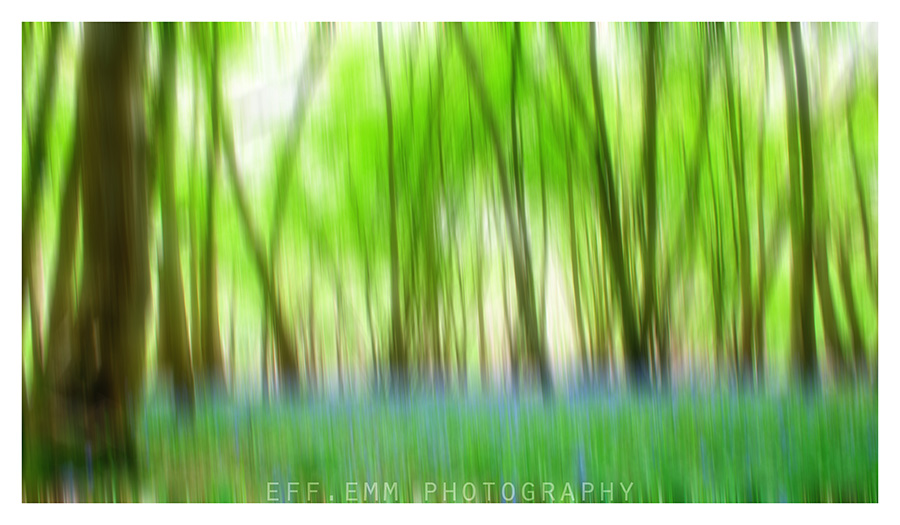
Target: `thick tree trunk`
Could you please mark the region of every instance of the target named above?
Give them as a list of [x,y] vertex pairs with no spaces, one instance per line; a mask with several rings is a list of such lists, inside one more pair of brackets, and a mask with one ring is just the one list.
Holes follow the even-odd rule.
[[52,447],[53,453],[83,455],[86,449],[96,456],[108,456],[136,468],[132,422],[143,388],[145,353],[145,323],[150,291],[147,184],[144,159],[140,158],[139,134],[143,124],[141,82],[143,39],[139,24],[85,24],[83,61],[78,91],[78,136],[83,212],[84,259],[81,291],[73,339],[73,357],[60,384],[41,401],[43,416],[36,431]]

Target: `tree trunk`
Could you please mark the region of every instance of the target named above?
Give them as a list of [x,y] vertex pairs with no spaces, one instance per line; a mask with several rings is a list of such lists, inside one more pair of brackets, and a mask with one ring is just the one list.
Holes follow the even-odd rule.
[[386,69],[384,48],[382,32],[382,25],[379,21],[377,28],[380,69],[386,107],[387,135],[390,220],[391,297],[391,344],[389,354],[392,388],[399,392],[405,392],[408,387],[408,379],[407,358],[401,319],[399,272],[399,254],[397,224],[397,203],[394,155],[393,118],[390,83]]
[[206,232],[202,292],[202,299],[203,314],[201,319],[202,327],[202,379],[215,389],[224,385],[224,375],[218,313],[218,280],[216,256],[216,197],[220,167],[220,126],[219,117],[220,109],[219,84],[218,27],[213,22],[212,27],[213,37],[209,89],[210,113],[212,133],[212,144],[208,147],[207,168],[208,172],[206,212]]
[[59,241],[55,271],[49,308],[45,366],[45,378],[53,385],[61,379],[66,365],[73,355],[72,342],[72,333],[74,318],[75,259],[78,242],[80,187],[80,146],[76,138],[73,144],[69,166],[66,173],[59,223]]
[[719,199],[717,195],[713,195],[714,229],[714,246],[711,250],[713,262],[713,299],[715,314],[715,353],[717,370],[727,369],[727,364],[725,356],[724,313],[724,282],[723,245],[721,228],[721,216],[719,210]]
[[845,374],[846,368],[843,345],[840,338],[837,322],[830,280],[828,255],[825,234],[820,232],[816,244],[814,257],[817,288],[826,346],[825,350],[834,375],[839,378]]
[[269,396],[269,352],[268,348],[269,344],[269,327],[268,312],[263,314],[263,318],[261,328],[261,388],[263,401],[267,403]]
[[867,373],[866,353],[853,288],[851,272],[847,250],[847,241],[845,236],[840,243],[839,256],[839,274],[845,309],[850,330],[853,360],[858,374],[863,375]]
[[[489,95],[485,80],[476,60],[472,47],[459,24],[453,24],[454,28],[471,81],[479,97],[482,113],[486,122],[498,168],[503,211],[512,249],[515,284],[516,288],[519,317],[526,334],[525,341],[527,356],[532,367],[538,374],[541,387],[545,395],[552,393],[552,383],[543,342],[539,336],[534,290],[534,281],[529,249],[525,238],[527,234],[527,227],[520,219],[524,218],[523,206],[516,207],[510,181],[514,184],[518,166],[518,159],[515,118],[511,128],[513,149],[511,157],[514,164],[512,173],[508,169],[499,130],[498,120],[489,99]],[[518,44],[513,45],[513,67],[517,68]],[[513,72],[513,86],[515,86],[516,71]]]
[[847,131],[854,177],[854,183],[862,230],[862,236],[864,244],[864,249],[870,288],[873,294],[876,311],[878,307],[878,275],[877,260],[873,259],[872,253],[867,192],[863,182],[856,145],[854,138],[853,123],[850,98],[848,98],[846,110]]
[[569,140],[571,137],[567,134],[566,162],[567,176],[567,203],[569,230],[571,267],[576,321],[576,344],[578,348],[582,365],[583,374],[587,375],[590,369],[584,333],[584,321],[582,307],[578,243],[578,235],[576,228],[574,206],[574,176],[571,164],[571,145]]
[[291,394],[299,388],[299,365],[294,343],[280,303],[274,281],[259,232],[253,221],[238,167],[233,135],[230,129],[225,128],[223,132],[226,157],[228,164],[228,174],[237,204],[241,224],[246,238],[252,252],[254,266],[260,280],[267,311],[271,315],[276,341],[276,361],[280,387]]
[[[299,78],[289,130],[281,147],[281,154],[277,160],[275,204],[271,207],[272,212],[271,219],[272,229],[269,243],[267,271],[271,280],[271,292],[276,292],[278,280],[277,263],[278,250],[286,214],[284,209],[290,190],[296,164],[297,151],[305,121],[315,89],[318,84],[330,56],[332,31],[331,24],[324,24],[313,37],[307,51]],[[291,343],[282,345],[282,337],[278,336],[274,342],[274,348],[282,383],[290,384],[299,382],[299,359],[296,354],[296,347]],[[267,319],[270,313],[267,305],[266,310]],[[271,328],[270,324],[266,323],[267,327]]]
[[342,287],[341,276],[336,266],[335,268],[336,279],[335,288],[335,343],[337,371],[339,395],[343,395],[344,388],[343,371],[343,348],[341,327],[342,329],[343,307],[342,298],[343,292]]
[[735,103],[735,93],[736,89],[733,75],[730,49],[726,49],[724,53],[725,60],[726,94],[728,107],[732,165],[734,170],[737,205],[737,251],[741,297],[741,329],[737,352],[738,365],[736,371],[740,381],[749,382],[752,376],[753,360],[753,333],[754,329],[750,263],[751,259],[749,225],[747,209],[746,183],[743,147],[743,129],[740,103]]
[[[658,35],[659,29],[657,23],[647,23],[647,43],[644,66],[644,114],[642,157],[644,178],[645,198],[646,241],[644,246],[643,269],[643,293],[642,310],[643,316],[641,342],[642,347],[649,348],[652,343],[651,324],[656,320],[657,291],[656,287],[657,277],[656,257],[657,253],[658,212],[657,191],[657,87]],[[668,358],[661,347],[659,358],[662,364]],[[597,68],[592,60],[592,68]]]
[[158,351],[160,371],[166,374],[170,373],[177,401],[193,406],[193,377],[191,366],[181,267],[179,234],[175,185],[175,146],[177,106],[175,87],[177,83],[176,57],[178,28],[172,23],[163,23],[161,27],[161,66],[162,90],[160,94],[160,129],[162,138],[158,152],[159,156],[160,203],[163,235],[163,254],[159,277],[159,328]]
[[43,312],[43,278],[41,267],[42,251],[38,243],[34,248],[33,258],[31,260],[32,267],[30,277],[28,281],[28,291],[32,342],[32,380],[34,385],[38,387],[43,384],[44,364]]
[[[818,382],[812,286],[812,245],[811,232],[813,216],[813,169],[811,141],[809,99],[805,57],[799,23],[792,23],[790,30],[793,46],[789,40],[787,23],[778,23],[778,33],[782,56],[788,103],[788,144],[791,173],[792,213],[792,247],[793,253],[792,286],[793,349],[795,366],[805,384]],[[789,51],[793,47],[793,71],[791,71],[792,58]]]
[[615,278],[618,284],[618,294],[622,312],[624,354],[629,378],[638,389],[649,385],[649,354],[646,341],[641,335],[634,300],[635,296],[628,278],[623,249],[622,229],[620,223],[620,213],[617,193],[613,179],[613,171],[603,108],[596,54],[596,25],[592,23],[590,31],[590,69],[595,121],[600,141],[594,143],[594,162],[597,168],[600,189],[601,219],[605,235],[604,244],[611,259]]
[[[202,322],[203,313],[201,305],[201,290],[203,286],[201,276],[202,261],[198,228],[197,213],[189,213],[190,258],[188,262],[190,269],[190,288],[191,322],[190,327],[191,359],[195,374],[199,374],[203,367],[202,350],[202,331],[203,327]],[[193,144],[192,159],[193,170],[189,184],[190,190],[190,201],[192,206],[199,205],[200,197],[197,185],[198,174],[200,170],[200,161],[199,154],[200,150],[199,129],[201,120],[200,115],[200,81],[198,72],[200,68],[194,65],[193,131],[192,144]]]
[[541,339],[545,344],[549,344],[549,340],[547,332],[547,296],[549,240],[548,235],[548,226],[549,228],[547,198],[546,177],[543,154],[543,139],[539,132],[538,136],[539,146],[539,158],[541,182],[542,235],[542,271],[541,296],[540,321],[542,329],[541,332]]
[[317,366],[315,318],[314,271],[312,251],[310,247],[309,264],[309,282],[307,332],[307,381],[311,390],[315,391],[317,387]]
[[37,221],[45,175],[46,154],[50,113],[54,106],[54,95],[58,70],[57,58],[63,32],[65,27],[63,23],[51,23],[50,28],[50,35],[42,71],[40,92],[37,102],[36,114],[28,142],[29,189],[23,208],[22,296],[23,306],[33,265],[31,261],[36,240]]
[[[479,338],[479,366],[482,392],[486,392],[489,384],[487,358],[488,346],[485,328],[484,285],[483,250],[484,236],[483,218],[476,199],[475,184],[473,184],[473,209],[476,213],[475,218],[476,272],[476,291]],[[472,163],[476,160],[474,129],[471,106],[471,98],[467,90],[467,103],[470,133],[470,150]]]
[[106,455],[136,468],[132,423],[137,404],[143,392],[145,352],[145,323],[150,291],[147,184],[138,138],[143,121],[141,84],[143,39],[140,24],[85,24],[82,68],[78,91],[78,130],[82,178],[84,262],[80,297],[73,341],[76,360],[70,364],[61,387],[46,398],[41,432],[57,451],[81,455],[88,449],[97,457]]
[[457,357],[458,379],[461,390],[465,392],[467,388],[468,372],[468,350],[467,345],[468,325],[462,269],[462,264],[460,260],[461,249],[459,243],[459,236],[457,236],[457,255],[456,259],[457,273],[457,279],[459,295],[459,306],[462,325],[457,342]]
[[759,122],[757,158],[758,173],[757,198],[757,223],[759,252],[758,257],[758,275],[757,308],[755,315],[756,325],[756,339],[754,347],[754,372],[757,383],[761,380],[764,374],[765,332],[765,283],[767,279],[767,263],[766,252],[764,248],[765,238],[765,217],[763,204],[764,176],[766,128],[766,111],[768,106],[769,94],[768,88],[769,82],[768,37],[767,29],[768,23],[764,22],[762,26],[763,50],[765,74],[765,92],[759,116]]

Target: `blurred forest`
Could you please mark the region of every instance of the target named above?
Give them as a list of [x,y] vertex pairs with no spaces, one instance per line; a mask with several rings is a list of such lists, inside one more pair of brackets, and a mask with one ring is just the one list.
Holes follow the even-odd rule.
[[582,389],[655,391],[707,385],[739,389],[796,388],[817,390],[878,381],[878,26],[828,23],[452,24],[25,23],[22,27],[22,309],[23,451],[49,445],[59,457],[110,450],[117,461],[135,462],[134,413],[148,393],[167,393],[188,414],[203,396],[304,399],[445,392],[461,396],[538,391],[544,398]]

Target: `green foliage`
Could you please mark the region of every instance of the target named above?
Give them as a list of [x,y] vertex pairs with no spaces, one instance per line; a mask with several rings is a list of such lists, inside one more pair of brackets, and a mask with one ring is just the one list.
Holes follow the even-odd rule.
[[[553,483],[552,501],[581,502],[582,482],[594,484],[588,502],[625,502],[624,482],[629,502],[878,502],[878,404],[874,390],[841,390],[817,397],[794,391],[764,395],[726,391],[684,392],[661,397],[603,396],[546,403],[537,398],[495,399],[426,398],[407,403],[372,398],[365,402],[260,405],[252,402],[200,402],[193,423],[185,424],[165,401],[150,401],[137,431],[143,480],[139,484],[103,467],[101,457],[93,470],[77,470],[57,489],[68,490],[80,501],[267,502],[269,483],[278,483],[275,501],[288,501],[288,483],[296,483],[291,501],[347,502],[347,483],[353,483],[350,501],[375,501],[372,493],[366,496],[365,483],[379,485],[378,501],[408,502],[419,501],[440,502],[456,482],[456,495],[447,494],[446,501],[465,502],[463,484],[475,484],[475,501],[488,501],[486,483],[494,483],[489,501],[498,502],[503,483],[513,483],[517,501],[526,500],[524,484],[531,482],[536,502],[552,500],[542,492],[542,483]],[[26,479],[25,497],[40,501],[48,495],[30,489]],[[396,490],[387,495],[385,486],[396,483]],[[614,484],[613,495],[600,493]],[[567,482],[573,494],[564,494]],[[436,492],[425,485],[434,482]]]
[[[334,333],[341,333],[359,369],[369,369],[367,297],[372,301],[374,329],[379,343],[388,331],[389,260],[386,128],[374,24],[309,25],[180,23],[176,111],[178,124],[174,177],[186,291],[190,288],[192,258],[203,255],[190,247],[192,227],[199,247],[206,229],[207,158],[213,118],[233,130],[250,217],[274,263],[277,290],[263,290],[229,180],[222,172],[216,212],[220,312],[234,312],[238,379],[257,377],[265,294],[276,293],[297,338],[303,340],[310,293],[317,313],[312,327],[322,339],[327,367],[335,366]],[[736,242],[736,186],[728,128],[724,58],[729,55],[734,67],[739,147],[744,149],[752,290],[757,290],[761,258],[767,265],[764,340],[769,372],[782,376],[790,348],[790,257],[787,208],[791,189],[787,174],[785,95],[774,27],[770,25],[765,47],[760,23],[710,25],[674,23],[661,26],[657,86],[646,86],[642,77],[646,30],[642,24],[600,24],[597,29],[599,78],[611,150],[612,186],[620,202],[627,279],[635,294],[642,294],[646,204],[642,160],[644,90],[656,89],[659,102],[657,167],[659,184],[657,282],[671,272],[673,285],[656,301],[670,311],[674,352],[694,362],[713,362],[717,330],[728,335],[740,316],[739,248]],[[429,295],[437,295],[445,332],[458,332],[471,369],[479,353],[474,293],[477,272],[484,272],[490,368],[504,371],[506,359],[502,292],[508,288],[501,269],[510,261],[509,239],[497,195],[497,163],[480,104],[449,24],[385,24],[385,53],[394,102],[401,293],[416,356],[425,354],[423,317]],[[574,357],[571,257],[578,257],[585,317],[614,356],[620,351],[619,309],[600,225],[598,183],[590,139],[579,123],[583,116],[593,126],[588,25],[560,24],[559,45],[572,60],[574,81],[584,106],[579,108],[566,82],[548,24],[521,24],[521,51],[516,109],[522,138],[523,191],[535,276],[547,274],[550,302],[546,329],[554,368],[561,373]],[[868,355],[877,356],[878,156],[878,58],[868,27],[854,24],[803,24],[810,73],[817,228],[823,229],[834,260],[841,241],[846,243],[858,317]],[[47,131],[47,164],[36,233],[46,297],[55,265],[64,175],[73,146],[82,33],[80,24],[69,24],[59,52],[57,87]],[[512,24],[463,24],[487,87],[488,103],[498,117],[503,156],[509,157]],[[23,202],[31,190],[29,151],[49,32],[46,24],[23,24]],[[329,54],[303,121],[290,120],[302,69],[310,41],[333,30]],[[146,42],[146,128],[152,148],[158,80],[158,27],[149,23]],[[214,32],[221,64],[222,115],[209,115],[210,68]],[[839,332],[847,339],[850,328],[835,264],[831,265]],[[846,119],[851,119],[865,203],[859,210]],[[575,232],[568,231],[567,165],[573,166]],[[541,165],[546,182],[548,234],[542,232]],[[158,201],[154,196],[152,258],[159,243]],[[291,182],[282,193],[275,173],[286,164]],[[700,136],[702,106],[709,102],[709,130]],[[339,280],[346,300],[340,317],[334,305]],[[30,380],[30,332],[23,340],[27,376]],[[871,243],[874,269],[868,269],[862,244]],[[284,225],[277,244],[272,246],[274,220]],[[566,241],[574,233],[581,247],[573,256]],[[863,215],[871,223],[868,238],[860,230]],[[695,157],[698,183],[689,189]],[[590,298],[594,287],[610,304]],[[709,93],[702,91],[707,70],[710,76]],[[716,260],[724,271],[717,285]]]

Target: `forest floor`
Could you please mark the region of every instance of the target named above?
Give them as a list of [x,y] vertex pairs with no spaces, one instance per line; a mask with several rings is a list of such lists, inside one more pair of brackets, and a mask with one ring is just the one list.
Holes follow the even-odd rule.
[[830,389],[822,393],[758,393],[733,390],[640,395],[620,393],[560,396],[546,402],[539,397],[427,397],[277,401],[208,399],[199,401],[191,418],[179,413],[161,397],[148,399],[136,425],[140,474],[131,477],[110,466],[69,467],[51,480],[23,475],[23,501],[296,502],[522,501],[591,502],[876,502],[878,498],[878,400],[875,386]]

